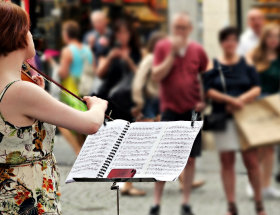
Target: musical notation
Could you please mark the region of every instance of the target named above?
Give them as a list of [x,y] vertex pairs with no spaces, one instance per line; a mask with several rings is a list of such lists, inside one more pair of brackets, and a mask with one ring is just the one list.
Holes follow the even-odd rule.
[[187,162],[195,139],[202,125],[202,122],[196,123],[193,128],[190,122],[179,121],[175,122],[136,123],[129,124],[128,122],[121,120],[117,120],[107,123],[106,127],[102,126],[98,133],[93,135],[88,136],[80,153],[67,179],[74,177],[106,178],[112,169],[136,169],[136,175],[133,177],[152,177],[161,180],[169,181],[178,177],[183,170]]
[[179,175],[184,168],[189,157],[192,147],[194,141],[198,132],[199,132],[200,127],[196,126],[192,127],[190,126],[182,125],[185,123],[179,122],[175,123],[171,123],[166,129],[153,155],[145,174],[150,175],[154,175],[158,177],[163,177],[173,175]]
[[119,149],[114,158],[109,168],[106,173],[109,174],[111,169],[120,169],[124,168],[129,169],[136,169],[136,173],[135,178],[142,173],[143,166],[144,166],[154,144],[159,137],[159,135],[165,123],[152,123],[153,125],[152,127],[150,123],[132,123],[126,136],[122,142]]
[[88,136],[76,161],[67,179],[68,181],[72,176],[79,177],[97,177],[98,172],[101,170],[106,160],[112,149],[116,143],[124,128],[127,123],[126,121],[117,120],[111,123],[107,123],[107,126],[102,126],[96,134]]

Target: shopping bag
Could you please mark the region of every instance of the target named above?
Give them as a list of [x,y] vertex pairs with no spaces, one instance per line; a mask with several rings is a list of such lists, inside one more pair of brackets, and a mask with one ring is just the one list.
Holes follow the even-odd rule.
[[243,109],[234,113],[234,117],[237,125],[237,129],[240,135],[240,142],[242,150],[246,150],[259,147],[271,145],[280,143],[280,98],[279,94],[276,95],[268,96],[263,99],[255,101],[251,104],[247,104]]

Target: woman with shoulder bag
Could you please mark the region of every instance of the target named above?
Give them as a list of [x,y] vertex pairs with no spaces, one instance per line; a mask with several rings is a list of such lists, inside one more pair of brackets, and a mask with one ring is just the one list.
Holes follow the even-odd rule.
[[[261,84],[261,98],[271,95],[279,93],[280,85],[280,29],[278,25],[274,24],[270,24],[265,27],[261,35],[260,41],[257,47],[252,51],[248,54],[248,58],[255,66],[259,75]],[[273,168],[275,148],[274,146],[267,146],[259,149],[260,166],[261,165],[263,196],[269,198],[280,198],[280,191],[275,188],[271,186],[271,177],[273,174]]]
[[[235,173],[234,169],[235,157],[235,152],[240,150],[238,136],[232,116],[234,111],[242,109],[242,107],[248,103],[253,101],[259,96],[260,92],[259,82],[257,74],[254,68],[248,65],[245,59],[236,54],[236,50],[238,43],[239,34],[237,29],[233,27],[227,27],[220,31],[219,39],[223,52],[222,56],[210,63],[208,67],[209,71],[204,73],[203,77],[205,92],[207,97],[212,100],[213,113],[225,113],[227,117],[225,118],[226,129],[223,131],[218,131],[214,132],[216,144],[220,154],[221,170],[221,174],[225,192],[228,203],[228,210],[227,215],[237,215],[238,213],[235,196]],[[245,166],[248,172],[248,176],[251,184],[255,192],[254,201],[255,199],[256,211],[257,215],[266,215],[262,202],[261,187],[260,172],[257,157],[257,150],[249,150],[241,152]]]
[[[102,53],[98,53],[99,57],[98,61],[97,74],[103,80],[102,84],[97,93],[99,97],[108,99],[109,103],[108,110],[113,110],[111,117],[117,119],[123,119],[129,121],[133,120],[130,110],[133,106],[132,95],[132,83],[134,75],[137,71],[138,65],[142,57],[140,47],[139,38],[131,24],[127,20],[121,19],[114,22],[113,34],[110,41],[110,49],[106,49],[102,50]],[[142,196],[146,194],[145,192],[134,187],[131,182],[126,182],[121,190],[121,195]]]
[[130,111],[133,106],[132,95],[132,81],[142,57],[139,38],[130,22],[124,19],[120,19],[114,23],[113,34],[110,40],[110,49],[106,49],[102,50],[102,53],[98,53],[99,57],[98,62],[98,66],[96,72],[98,76],[103,80],[102,84],[99,89],[97,95],[102,98],[109,100],[109,106],[108,110],[113,110],[112,114],[112,118],[117,119],[123,119],[131,122],[133,119]]

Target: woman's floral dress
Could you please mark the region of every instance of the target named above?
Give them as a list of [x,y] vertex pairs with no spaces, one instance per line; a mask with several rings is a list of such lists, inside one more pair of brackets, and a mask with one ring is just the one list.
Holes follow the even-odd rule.
[[[56,215],[61,214],[59,182],[59,173],[55,159],[52,153],[55,133],[55,126],[36,120],[33,125],[25,127],[17,127],[8,122],[0,112],[0,215]],[[15,82],[11,82],[0,94],[0,104],[6,91]]]

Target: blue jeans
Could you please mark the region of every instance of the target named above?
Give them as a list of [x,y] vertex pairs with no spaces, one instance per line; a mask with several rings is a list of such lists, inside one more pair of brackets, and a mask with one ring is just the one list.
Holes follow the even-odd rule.
[[146,98],[145,101],[145,105],[143,111],[144,117],[147,118],[154,118],[160,113],[159,108],[159,99],[157,98]]

